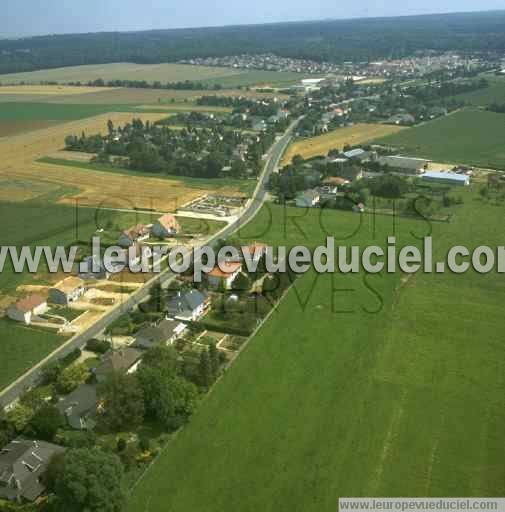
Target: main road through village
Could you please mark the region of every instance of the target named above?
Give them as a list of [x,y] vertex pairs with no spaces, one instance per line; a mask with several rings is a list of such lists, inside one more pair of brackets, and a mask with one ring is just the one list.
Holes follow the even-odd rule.
[[[15,402],[24,392],[38,383],[41,377],[43,367],[62,358],[77,348],[83,348],[87,341],[101,333],[106,327],[147,298],[152,287],[158,283],[168,283],[177,276],[168,269],[161,272],[140,288],[130,295],[128,299],[112,309],[86,330],[72,337],[49,355],[0,392],[0,407],[6,407]],[[265,201],[267,184],[270,176],[278,166],[281,158],[292,138],[292,134],[301,117],[291,124],[282,137],[277,140],[269,150],[265,164],[252,197],[238,218],[206,241],[206,245],[227,237],[249,222],[258,212]]]

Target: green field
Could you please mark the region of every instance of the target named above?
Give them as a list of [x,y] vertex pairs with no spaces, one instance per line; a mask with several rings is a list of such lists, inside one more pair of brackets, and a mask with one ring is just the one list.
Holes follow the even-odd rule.
[[160,178],[174,181],[183,182],[186,186],[204,189],[235,188],[242,193],[248,196],[252,195],[252,193],[257,184],[257,180],[250,180],[226,178],[218,178],[212,179],[196,178],[181,176],[169,176],[161,174],[154,174],[115,167],[108,165],[90,163],[79,161],[69,160],[51,157],[44,157],[38,160],[39,162],[97,171],[134,176],[153,176]]
[[489,86],[486,88],[450,97],[457,100],[463,101],[470,105],[477,106],[486,106],[494,102],[501,103],[505,103],[505,77],[500,77],[485,75],[481,75],[489,81]]
[[37,121],[41,120],[62,121],[76,120],[101,114],[113,111],[135,111],[134,109],[118,106],[120,105],[90,105],[68,104],[34,103],[36,102],[14,102],[10,103],[2,103],[0,109],[0,121]]
[[[502,496],[505,492],[505,446],[501,439],[505,424],[505,376],[503,303],[505,296],[502,280],[490,275],[417,274],[407,281],[396,274],[371,275],[355,274],[318,275],[312,272],[303,276],[202,405],[187,427],[170,444],[133,491],[127,511],[136,512],[258,512],[335,512],[339,496]],[[474,187],[461,191],[466,204],[454,208],[454,222],[433,224],[402,218],[383,217],[361,216],[339,211],[267,208],[240,234],[244,237],[278,244],[314,246],[323,243],[328,232],[342,245],[385,244],[386,236],[395,233],[398,246],[414,243],[432,229],[436,261],[454,244],[466,244],[470,249],[480,244],[502,245],[501,209],[481,201]]]
[[65,338],[52,332],[22,326],[7,319],[0,319],[0,389],[4,388],[34,365],[40,361],[65,341]]
[[481,110],[465,109],[448,116],[434,120],[425,124],[379,139],[373,142],[394,145],[405,155],[424,157],[439,162],[446,162],[456,164],[468,164],[488,168],[505,169],[505,115]]
[[198,81],[213,85],[218,84],[226,88],[259,84],[285,85],[299,81],[305,75],[289,72],[261,71],[246,71],[223,67],[198,66],[175,64],[161,64],[147,65],[128,63],[115,63],[111,64],[78,66],[0,75],[0,84],[39,84],[43,82],[59,83],[80,82],[84,83],[101,78],[106,81],[115,80],[135,80],[152,82],[157,81],[163,83],[185,81]]

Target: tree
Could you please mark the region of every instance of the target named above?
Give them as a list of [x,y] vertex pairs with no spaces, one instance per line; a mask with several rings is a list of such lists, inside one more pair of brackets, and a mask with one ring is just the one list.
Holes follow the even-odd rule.
[[173,346],[166,346],[160,345],[151,348],[146,352],[142,360],[142,366],[145,367],[156,368],[175,375],[177,372],[177,362],[178,356],[177,352]]
[[81,384],[85,382],[89,375],[89,371],[86,365],[77,363],[78,364],[73,364],[63,370],[57,379],[57,387],[59,392],[64,394],[68,394],[74,390]]
[[123,476],[123,468],[118,457],[104,452],[96,448],[90,449],[70,449],[64,456],[60,469],[56,468],[57,473],[55,480],[54,488],[58,510],[77,512],[120,512],[124,502],[124,498],[122,482]]
[[103,405],[104,412],[100,417],[100,422],[108,429],[112,431],[121,431],[127,424],[129,429],[134,429],[142,424],[145,412],[143,391],[136,377],[131,375],[125,375],[117,373],[112,373],[105,382],[99,385],[98,394]]
[[32,408],[26,405],[19,403],[12,409],[7,413],[6,417],[6,421],[14,428],[16,432],[20,433],[25,429],[32,418],[34,414],[34,412]]
[[240,272],[235,278],[232,283],[232,290],[239,293],[246,293],[250,291],[251,285],[251,280],[247,274]]
[[215,343],[211,343],[208,348],[208,351],[211,369],[214,380],[218,376],[220,368],[221,363],[220,354]]
[[29,426],[36,438],[50,442],[52,442],[59,428],[64,427],[64,418],[57,408],[51,405],[45,405],[36,411],[29,423]]
[[198,370],[199,382],[202,387],[207,388],[212,384],[213,380],[213,374],[210,360],[208,350],[205,349],[201,351]]
[[142,365],[138,373],[139,382],[143,390],[146,414],[153,419],[160,421],[168,430],[172,430],[179,420],[186,421],[193,411],[195,406],[198,394],[196,387],[191,383],[180,377],[170,370]]

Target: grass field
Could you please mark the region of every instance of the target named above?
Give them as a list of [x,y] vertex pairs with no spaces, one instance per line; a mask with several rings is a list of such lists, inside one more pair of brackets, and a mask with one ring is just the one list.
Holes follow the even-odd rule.
[[[320,275],[310,272],[298,280],[278,309],[201,406],[189,424],[166,449],[134,490],[127,511],[136,512],[256,512],[334,512],[339,496],[499,496],[505,493],[505,446],[501,440],[505,424],[505,368],[502,306],[505,290],[495,275],[417,274],[407,281],[396,274],[373,275],[353,274]],[[262,240],[278,245],[322,245],[328,232],[342,245],[385,244],[385,237],[395,233],[398,246],[418,242],[414,237],[428,234],[427,223],[398,218],[394,229],[392,217],[361,216],[346,212],[273,208],[266,209],[241,233],[244,238]],[[455,208],[454,222],[432,225],[436,262],[450,245],[502,244],[501,209],[481,202],[476,189],[463,190],[465,205]]]
[[0,319],[0,390],[4,388],[30,368],[37,363],[63,343],[65,339],[57,334],[27,327],[24,327],[6,319]]
[[286,152],[282,161],[282,165],[289,165],[294,155],[300,155],[306,159],[319,155],[326,156],[329,150],[334,149],[341,150],[345,144],[351,145],[363,143],[375,138],[380,137],[403,130],[403,128],[395,126],[374,124],[357,124],[350,127],[340,128],[323,135],[299,140],[291,144]]
[[488,168],[505,169],[505,146],[503,134],[505,133],[505,115],[481,110],[463,110],[456,113],[404,131],[386,137],[373,142],[390,144],[399,148],[403,154],[424,157],[440,162],[457,163],[463,163]]

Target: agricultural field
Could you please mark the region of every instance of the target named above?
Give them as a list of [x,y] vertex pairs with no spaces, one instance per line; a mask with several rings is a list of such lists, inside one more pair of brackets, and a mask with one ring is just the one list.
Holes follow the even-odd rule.
[[9,85],[22,83],[31,84],[39,84],[43,82],[55,82],[64,84],[70,82],[86,82],[101,79],[105,81],[116,80],[145,80],[149,82],[159,81],[164,83],[190,80],[191,81],[199,81],[223,78],[240,74],[240,72],[231,68],[198,66],[174,64],[146,64],[124,63],[76,66],[0,75],[0,83]]
[[505,169],[505,147],[503,137],[505,130],[505,115],[482,110],[465,109],[445,117],[437,119],[422,125],[408,129],[374,141],[395,146],[404,154],[428,158],[437,162],[459,163],[494,169]]
[[53,126],[59,123],[58,121],[42,120],[37,120],[3,121],[0,120],[0,138],[15,135]]
[[2,334],[2,339],[0,345],[0,390],[4,388],[30,368],[36,364],[49,354],[64,342],[65,338],[54,333],[28,327],[21,326],[7,319],[0,319],[0,331]]
[[134,117],[151,122],[166,117],[167,113],[121,113],[116,112],[70,122],[20,135],[0,138],[0,152],[3,164],[0,170],[0,200],[24,200],[53,194],[61,202],[73,204],[77,201],[84,205],[104,205],[113,207],[128,208],[138,207],[164,211],[173,211],[176,207],[204,194],[218,190],[225,194],[236,194],[241,192],[232,186],[223,187],[216,183],[216,189],[208,182],[200,182],[201,187],[189,186],[182,180],[175,179],[171,180],[155,177],[127,175],[123,173],[108,173],[75,167],[37,162],[37,160],[62,149],[64,138],[70,134],[80,134],[83,130],[87,135],[105,131],[109,118],[116,125],[123,125]]
[[[502,284],[493,274],[416,274],[409,278],[397,274],[319,274],[309,272],[295,282],[294,287],[203,403],[190,422],[166,448],[132,492],[127,511],[174,512],[288,511],[335,512],[338,496],[502,496],[505,492],[505,447],[500,436],[505,427],[505,370],[502,305],[505,295]],[[432,231],[435,262],[453,245],[502,245],[501,208],[481,200],[475,186],[459,191],[465,203],[454,208],[454,222],[429,225],[423,221],[385,216],[360,215],[334,210],[305,210],[267,206],[251,224],[242,229],[241,236],[248,240],[259,239],[277,245],[322,245],[330,232],[340,245],[385,245],[386,236],[396,235],[397,247],[420,243],[419,238]]]
[[[175,187],[179,186],[183,184],[189,188],[194,188],[201,191],[202,195],[205,190],[212,189],[216,192],[233,195],[242,194],[247,196],[251,196],[257,184],[257,180],[250,180],[227,178],[213,178],[209,179],[178,176],[161,175],[155,179],[164,180],[173,183]],[[128,176],[142,177],[149,179],[144,172],[116,167],[109,165],[97,164],[89,162],[90,154],[76,152],[75,156],[70,151],[62,151],[40,159],[37,161],[43,163],[102,172]]]
[[300,155],[306,159],[319,155],[326,156],[329,150],[333,149],[337,149],[341,150],[345,145],[353,145],[367,142],[373,139],[402,131],[404,128],[396,126],[375,124],[357,124],[350,127],[340,128],[323,135],[298,140],[291,144],[285,154],[282,161],[282,165],[289,165],[294,155]]
[[456,100],[463,101],[472,106],[486,106],[492,103],[505,103],[505,77],[500,77],[485,75],[481,75],[489,81],[489,86],[486,88],[450,97]]
[[0,83],[5,85],[26,84],[38,85],[44,82],[65,84],[71,82],[80,82],[84,83],[102,78],[104,81],[117,80],[135,80],[151,82],[158,81],[162,83],[187,81],[199,81],[207,85],[213,86],[218,85],[224,88],[232,88],[259,85],[283,86],[292,84],[301,80],[305,75],[292,72],[258,71],[246,71],[223,67],[198,66],[179,64],[150,64],[112,63],[114,64],[90,65],[69,67],[0,75]]

